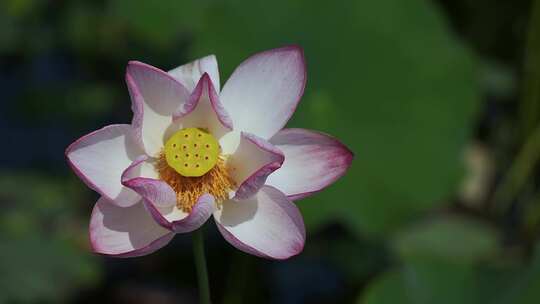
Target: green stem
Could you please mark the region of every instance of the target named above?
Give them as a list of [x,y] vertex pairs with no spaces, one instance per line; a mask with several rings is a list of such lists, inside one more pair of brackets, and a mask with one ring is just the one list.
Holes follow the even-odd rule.
[[[225,292],[223,299],[223,304],[242,304],[247,293],[250,289],[248,288],[250,276],[251,263],[254,262],[252,258],[242,253],[234,251],[229,267],[229,272],[228,277],[226,281],[226,285]],[[237,292],[240,290],[245,292]]]
[[523,90],[520,103],[520,107],[522,136],[524,143],[521,149],[513,161],[509,170],[504,177],[501,183],[497,187],[493,196],[494,208],[494,212],[499,213],[505,212],[513,200],[525,186],[533,172],[534,167],[540,162],[540,48],[540,0],[534,0],[532,3],[529,24],[528,36],[525,51],[524,73],[523,77],[524,81]]
[[197,230],[193,232],[193,250],[198,281],[200,300],[200,304],[211,304],[209,283],[208,280],[208,275],[205,255],[204,248],[204,236],[203,232],[202,227]]
[[494,194],[495,211],[499,213],[504,212],[518,193],[523,188],[533,172],[533,170],[540,160],[540,123],[529,137],[517,155],[505,177],[497,188]]
[[540,0],[534,0],[531,6],[531,13],[528,28],[529,28],[525,51],[524,74],[524,84],[522,98],[520,104],[520,109],[522,129],[524,137],[528,136],[536,125],[540,120],[540,34]]

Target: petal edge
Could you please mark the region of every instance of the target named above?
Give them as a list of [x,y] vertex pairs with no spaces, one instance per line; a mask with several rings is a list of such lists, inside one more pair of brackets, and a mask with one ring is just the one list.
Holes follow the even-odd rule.
[[119,124],[117,125],[110,125],[85,135],[78,139],[66,148],[65,154],[67,162],[74,172],[87,186],[120,206],[130,206],[137,202],[140,198],[136,193],[121,184],[120,176],[125,168],[138,156],[143,153],[139,146],[133,141],[131,125]]
[[297,207],[282,193],[273,187],[265,186],[248,202],[240,204],[230,201],[224,202],[222,208],[214,213],[214,218],[218,228],[226,240],[239,250],[261,257],[280,260],[289,258],[300,253],[303,249],[305,241],[305,229],[302,217]]
[[190,91],[192,91],[201,77],[204,73],[208,73],[217,92],[221,91],[220,90],[220,86],[219,71],[216,55],[208,55],[173,69],[168,72],[170,74],[176,79],[180,82]]
[[305,60],[302,48],[296,45],[285,47],[264,51],[251,56],[239,65],[225,84],[220,95],[223,104],[231,116],[236,129],[257,135],[266,140],[282,129],[293,114],[304,92],[307,77]]
[[304,198],[322,190],[336,181],[346,173],[350,166],[354,157],[353,152],[337,139],[324,133],[303,129],[293,129],[284,129],[277,133],[270,141],[272,143],[282,150],[285,156],[285,160],[282,167],[268,177],[266,184],[278,188],[292,200],[296,200]]
[[233,169],[232,176],[239,184],[235,194],[234,199],[239,200],[244,200],[252,196],[265,184],[267,177],[280,168],[284,161],[284,156],[282,152],[274,146],[265,140],[246,132],[242,132],[240,142],[236,152],[230,158],[229,164]]
[[128,207],[120,207],[113,205],[106,199],[102,197],[98,201],[94,207],[90,223],[90,242],[93,250],[97,253],[115,257],[135,257],[150,254],[164,246],[173,238],[174,234],[158,225],[149,215],[141,203]]
[[172,122],[172,115],[178,108],[183,106],[188,101],[189,93],[181,83],[168,73],[150,65],[136,61],[129,61],[126,71],[126,81],[132,102],[132,109],[134,113],[132,124],[136,131],[137,137],[141,145],[149,156],[156,156],[163,145],[165,132]]

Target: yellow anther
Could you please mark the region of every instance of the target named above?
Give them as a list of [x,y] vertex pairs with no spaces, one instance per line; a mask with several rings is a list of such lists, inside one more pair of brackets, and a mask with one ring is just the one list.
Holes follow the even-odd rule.
[[186,128],[176,132],[166,142],[164,150],[167,164],[180,174],[187,177],[197,177],[202,176],[212,169],[217,163],[220,152],[220,148],[218,142],[210,133],[198,128]]

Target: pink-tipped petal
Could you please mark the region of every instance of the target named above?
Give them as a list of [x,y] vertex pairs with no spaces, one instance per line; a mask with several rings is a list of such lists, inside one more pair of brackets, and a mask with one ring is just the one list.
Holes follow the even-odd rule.
[[254,195],[265,183],[266,179],[271,173],[280,168],[284,160],[284,156],[282,152],[265,140],[248,133],[242,132],[239,145],[235,152],[229,157],[227,165],[232,178],[236,181],[238,187],[235,194],[234,199],[241,200],[247,199]]
[[141,62],[131,61],[128,65],[126,73],[126,81],[132,101],[132,107],[134,114],[132,125],[137,131],[137,137],[148,155],[155,156],[159,153],[164,144],[165,138],[165,132],[172,123],[172,117],[174,112],[179,108],[183,107],[188,100],[189,96],[189,92],[182,84],[169,74],[159,69]]
[[168,72],[170,74],[176,79],[184,85],[190,92],[193,91],[197,83],[201,77],[204,73],[208,73],[217,92],[221,91],[220,90],[220,82],[218,66],[217,60],[215,55],[209,55],[176,68]]
[[205,194],[200,197],[190,213],[185,217],[178,220],[172,220],[172,226],[173,230],[177,233],[185,233],[193,231],[197,229],[205,223],[215,210],[215,201],[213,196],[209,194]]
[[240,250],[257,256],[274,259],[286,259],[301,252],[305,241],[305,230],[302,217],[298,209],[285,195],[275,188],[265,186],[255,196],[241,204],[230,201],[223,202],[222,208],[214,212],[214,218],[219,230],[227,241]]
[[134,204],[140,200],[140,196],[129,188],[124,187],[121,183],[121,175],[125,168],[129,166],[138,156],[144,153],[133,139],[133,131],[130,125],[110,125],[82,137],[70,145],[66,150],[66,157],[69,164],[75,173],[91,188],[117,205],[126,207]]
[[122,175],[122,183],[137,192],[143,199],[143,203],[149,213],[159,225],[169,230],[179,233],[184,233],[192,231],[201,226],[210,216],[214,212],[215,203],[212,195],[206,194],[200,197],[190,213],[186,213],[177,207],[177,196],[173,189],[166,183],[158,178],[152,164],[148,162],[148,156],[140,157],[127,168]]
[[290,199],[301,199],[313,193],[321,190],[334,182],[344,174],[351,164],[353,157],[353,153],[344,145],[336,139],[328,135],[313,131],[302,129],[284,129],[271,138],[270,142],[280,149],[285,154],[285,160],[281,168],[269,176],[266,182],[267,185],[273,186],[285,193]]
[[174,116],[174,120],[178,128],[182,128],[195,127],[208,129],[210,133],[219,138],[233,129],[232,120],[221,104],[221,103],[209,75],[205,73],[201,78],[184,107],[178,109]]
[[134,178],[141,177],[151,178],[158,179],[159,176],[155,168],[152,160],[149,156],[145,155],[140,155],[124,170],[121,176],[121,181],[123,182]]
[[148,156],[142,156],[133,162],[123,173],[121,178],[122,184],[136,192],[146,200],[159,207],[169,207],[176,204],[176,194],[172,188],[168,184],[163,181],[158,179],[158,175],[155,171],[152,164],[148,162]]
[[298,103],[303,94],[306,81],[306,66],[302,49],[297,46],[288,46],[259,53],[252,56],[239,65],[224,86],[220,95],[221,101],[231,116],[236,129],[254,134],[265,139],[269,138],[283,128],[295,110]]
[[119,207],[112,204],[103,197],[98,200],[93,210],[90,223],[90,239],[93,250],[97,253],[119,257],[135,257],[149,254],[166,245],[173,238],[174,233],[158,225],[149,214],[142,203],[138,203],[130,207]]
[[180,209],[176,205],[166,206],[158,206],[147,200],[143,200],[145,206],[156,222],[160,224],[161,226],[177,233],[185,233],[193,231],[197,229],[204,224],[213,213],[215,209],[215,202],[213,196],[206,194],[200,197],[190,213],[187,213]]

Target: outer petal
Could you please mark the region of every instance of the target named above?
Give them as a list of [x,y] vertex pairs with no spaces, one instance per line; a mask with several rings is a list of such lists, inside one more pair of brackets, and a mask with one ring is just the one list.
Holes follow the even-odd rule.
[[265,186],[252,198],[244,203],[240,204],[230,201],[226,201],[221,208],[213,214],[218,228],[226,240],[238,249],[257,256],[275,259],[286,259],[301,252],[305,241],[305,230],[302,216],[297,208],[285,195],[275,188]]
[[302,49],[297,46],[289,46],[260,53],[247,59],[235,70],[230,78],[226,83],[220,95],[223,104],[232,117],[236,129],[254,134],[265,139],[272,137],[278,131],[283,128],[293,113],[304,91],[306,79],[306,70],[304,57]]
[[149,254],[166,245],[173,238],[174,233],[162,227],[156,223],[141,203],[136,204],[130,207],[123,208],[113,205],[103,197],[98,200],[93,210],[90,225],[90,239],[93,250],[98,253],[120,257],[133,257]]
[[168,72],[180,82],[191,92],[195,87],[197,83],[201,77],[204,73],[208,73],[215,88],[218,93],[220,90],[220,82],[217,59],[216,59],[215,55],[209,55],[176,68]]
[[281,168],[268,177],[266,184],[273,186],[285,193],[291,199],[299,199],[321,190],[334,182],[344,174],[351,164],[353,158],[353,154],[347,147],[331,136],[318,132],[302,129],[284,129],[276,134],[270,141],[270,142],[278,147],[285,154],[285,162]]
[[194,90],[185,106],[178,109],[174,115],[175,128],[170,130],[171,133],[177,129],[191,127],[195,127],[206,128],[215,136],[219,138],[233,129],[232,121],[230,117],[223,107],[215,90],[209,75],[204,73]]
[[231,176],[236,182],[238,186],[234,199],[244,200],[250,197],[256,193],[264,184],[267,178],[271,173],[280,168],[284,161],[284,156],[281,151],[266,141],[248,133],[242,133],[239,145],[235,153],[230,156],[227,163]]
[[132,61],[128,64],[126,75],[126,80],[132,101],[132,107],[134,115],[132,124],[137,131],[137,137],[149,156],[156,156],[164,145],[166,129],[171,125],[173,113],[187,102],[189,94],[186,88],[179,82],[169,74],[159,69],[140,62]]
[[128,188],[124,187],[121,183],[121,175],[124,169],[138,156],[144,153],[134,141],[131,126],[127,125],[110,125],[82,137],[70,145],[65,152],[68,163],[76,174],[91,188],[117,205],[122,206],[128,206],[132,205],[140,200],[140,196]]

